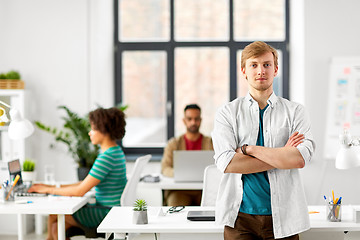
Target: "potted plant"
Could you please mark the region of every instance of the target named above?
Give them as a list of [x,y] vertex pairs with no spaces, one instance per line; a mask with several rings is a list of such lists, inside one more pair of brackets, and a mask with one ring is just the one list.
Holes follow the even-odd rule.
[[17,71],[12,70],[6,73],[0,73],[0,89],[24,89],[24,83],[21,79],[21,76],[19,72]]
[[[101,148],[97,145],[93,145],[88,134],[91,128],[88,116],[82,117],[65,106],[59,106],[58,108],[63,110],[66,112],[66,116],[62,118],[65,122],[64,121],[63,129],[59,129],[55,127],[47,126],[39,121],[35,121],[35,125],[40,129],[45,131],[55,136],[55,141],[64,143],[68,147],[68,151],[74,159],[78,164],[78,176],[79,180],[83,180],[87,175],[95,160]],[[127,106],[118,105],[117,107],[121,110],[125,110]],[[54,148],[54,144],[50,144],[50,148]]]
[[32,182],[36,180],[35,163],[35,162],[30,159],[25,159],[22,165],[22,179],[23,181],[27,181]]
[[145,200],[143,199],[137,199],[134,204],[133,213],[133,223],[136,224],[148,224],[147,208],[147,204]]

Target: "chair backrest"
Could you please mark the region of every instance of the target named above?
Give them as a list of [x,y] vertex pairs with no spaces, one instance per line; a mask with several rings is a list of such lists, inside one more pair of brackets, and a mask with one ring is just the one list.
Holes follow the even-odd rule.
[[222,174],[222,172],[217,168],[215,164],[206,167],[204,171],[203,192],[202,190],[201,206],[215,206],[218,190]]
[[140,175],[144,167],[149,161],[150,160],[152,155],[149,154],[138,158],[136,160],[130,177],[125,187],[120,199],[121,206],[133,206],[134,202],[136,199],[136,190],[140,179]]

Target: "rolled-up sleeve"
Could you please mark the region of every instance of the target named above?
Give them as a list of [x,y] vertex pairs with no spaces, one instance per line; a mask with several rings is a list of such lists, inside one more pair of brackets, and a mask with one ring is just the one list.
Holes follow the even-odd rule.
[[225,105],[217,111],[215,118],[214,124],[214,128],[211,135],[212,137],[213,145],[215,153],[214,157],[216,166],[217,165],[218,169],[224,172],[230,162],[234,156],[237,148],[237,144],[236,137],[232,123],[233,119],[231,119],[232,116],[229,110]]
[[311,131],[310,132],[311,126],[310,119],[305,109],[302,105],[298,105],[297,109],[296,110],[294,122],[294,127],[293,131],[297,131],[302,134],[304,134],[304,139],[302,143],[297,146],[297,148],[302,156],[306,165],[311,159],[315,150],[315,144]]

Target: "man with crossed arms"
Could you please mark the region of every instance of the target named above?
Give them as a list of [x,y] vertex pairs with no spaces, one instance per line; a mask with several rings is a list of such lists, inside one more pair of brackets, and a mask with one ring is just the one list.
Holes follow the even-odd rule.
[[310,122],[302,105],[277,97],[273,91],[273,81],[278,72],[278,56],[276,50],[264,42],[253,42],[242,50],[241,69],[247,81],[249,90],[247,96],[236,99],[220,108],[216,114],[212,136],[215,154],[214,158],[217,166],[224,173],[221,180],[216,205],[216,222],[224,225],[224,240],[237,239],[243,240],[258,239],[299,239],[298,233],[308,230],[310,226],[307,205],[298,169],[304,167],[310,160],[315,147],[310,128]]

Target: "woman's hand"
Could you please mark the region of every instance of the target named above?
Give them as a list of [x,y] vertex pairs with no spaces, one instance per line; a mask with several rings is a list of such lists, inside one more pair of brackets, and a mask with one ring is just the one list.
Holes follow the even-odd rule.
[[45,193],[50,193],[51,188],[53,188],[52,186],[43,184],[35,184],[31,186],[28,190],[28,192],[44,193],[47,194]]

